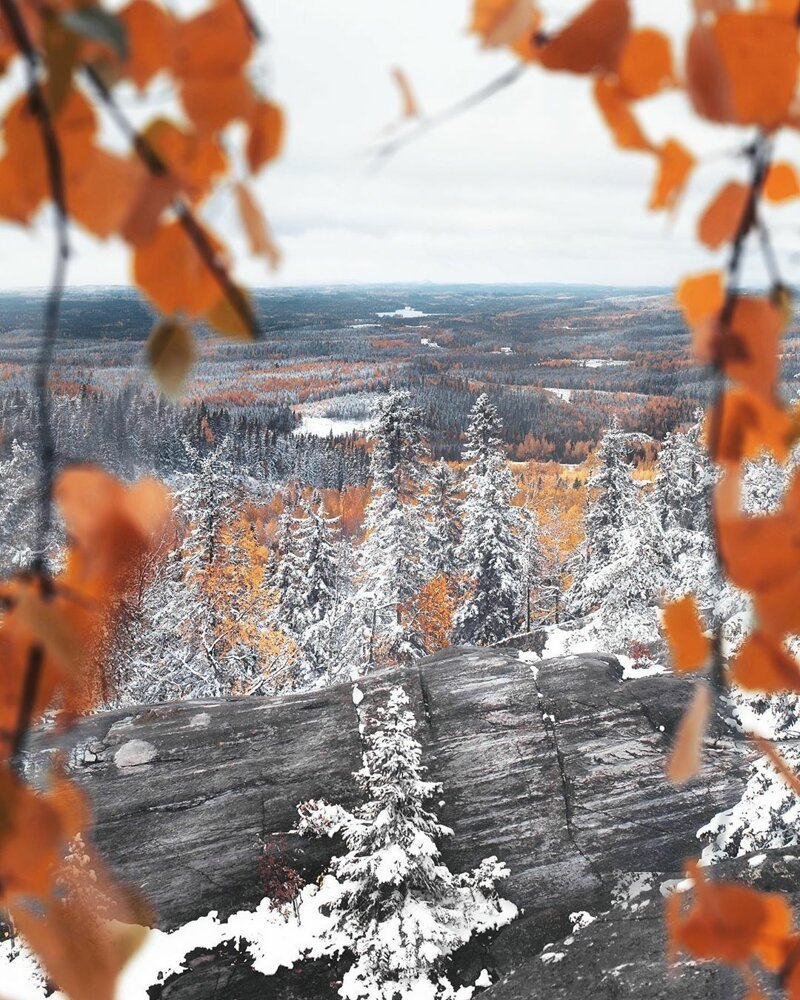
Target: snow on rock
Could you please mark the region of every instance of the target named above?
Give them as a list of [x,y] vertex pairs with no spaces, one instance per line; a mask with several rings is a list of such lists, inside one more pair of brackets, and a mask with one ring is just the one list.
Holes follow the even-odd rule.
[[114,762],[119,769],[131,768],[150,763],[158,756],[158,751],[154,745],[144,740],[138,739],[133,739],[121,745],[114,755]]
[[573,934],[593,923],[597,918],[589,913],[588,911],[577,911],[570,914],[569,918],[572,925],[572,930]]
[[[304,958],[312,958],[342,950],[346,943],[332,934],[332,920],[324,911],[340,890],[335,878],[326,877],[320,886],[307,886],[302,890],[296,913],[264,899],[255,910],[235,912],[227,921],[220,921],[215,910],[168,933],[155,929],[149,930],[142,945],[122,972],[117,987],[116,1000],[149,1000],[149,989],[163,980],[184,970],[187,957],[197,950],[211,950],[225,942],[238,941],[253,959],[253,969],[268,977],[282,967],[290,967]],[[44,1000],[48,995],[44,977],[35,959],[26,947],[11,941],[0,943],[0,980],[2,984],[4,1000]],[[51,996],[51,1000],[67,1000],[58,992]]]
[[481,988],[487,988],[492,986],[493,982],[487,969],[484,968],[475,981],[474,986]]
[[363,700],[364,696],[363,691],[359,688],[358,684],[355,684],[352,691],[352,699],[353,703],[357,708]]
[[211,718],[207,712],[202,712],[192,718],[189,723],[190,727],[195,728],[205,728],[210,724]]

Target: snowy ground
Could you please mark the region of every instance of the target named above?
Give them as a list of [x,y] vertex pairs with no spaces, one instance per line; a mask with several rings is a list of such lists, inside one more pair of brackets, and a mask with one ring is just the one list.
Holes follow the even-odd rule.
[[639,666],[633,658],[609,649],[603,649],[599,637],[602,632],[593,616],[588,616],[581,628],[565,629],[557,625],[546,626],[541,630],[545,633],[546,642],[541,655],[534,652],[523,652],[519,654],[520,659],[534,666],[542,660],[561,656],[603,652],[616,656],[623,668],[623,679],[629,679],[658,674],[667,673],[667,667],[657,663]]
[[[253,968],[265,976],[273,975],[280,967],[290,967],[299,961],[337,953],[346,950],[347,941],[331,933],[332,918],[324,912],[339,891],[334,877],[326,876],[320,886],[310,885],[302,889],[296,914],[291,905],[277,906],[265,898],[254,911],[239,911],[222,923],[214,911],[167,933],[154,929],[149,931],[143,944],[124,970],[117,984],[116,1000],[149,1000],[149,988],[184,969],[187,956],[199,949],[212,949],[225,942],[237,941],[253,959]],[[69,1000],[62,992],[49,993],[39,965],[25,946],[12,941],[0,942],[0,983],[4,1000]],[[507,900],[499,900],[497,910],[493,906],[483,925],[475,927],[473,933],[480,933],[510,922],[517,914],[517,908]],[[473,986],[452,990],[452,1000],[470,1000],[474,992]],[[423,1000],[433,1000],[423,983],[415,981],[413,996]],[[489,985],[487,972],[483,969],[474,986],[481,987]]]
[[332,434],[335,437],[343,437],[355,432],[367,431],[374,423],[373,418],[351,419],[352,420],[309,415],[304,414],[300,425],[294,430],[293,434],[306,434],[326,438]]
[[550,392],[567,402],[571,402],[573,390],[564,388],[552,387],[544,387],[544,391]]
[[403,307],[403,308],[388,312],[377,312],[376,315],[381,318],[417,319],[432,315],[408,306]]

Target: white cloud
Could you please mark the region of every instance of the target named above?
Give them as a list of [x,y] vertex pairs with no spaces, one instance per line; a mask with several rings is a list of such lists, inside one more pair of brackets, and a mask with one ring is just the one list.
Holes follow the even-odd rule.
[[[621,284],[668,284],[687,269],[711,266],[716,259],[695,247],[692,222],[722,179],[742,173],[742,164],[717,156],[700,168],[677,221],[646,213],[645,206],[655,167],[652,158],[615,150],[594,106],[588,80],[530,70],[518,83],[460,117],[431,130],[376,169],[370,152],[399,111],[399,98],[389,74],[393,65],[404,67],[426,112],[435,113],[485,84],[514,63],[503,53],[483,53],[467,31],[468,0],[257,0],[253,5],[270,36],[257,70],[288,110],[289,130],[285,155],[258,183],[259,194],[286,255],[283,269],[275,277],[266,274],[260,262],[247,259],[231,207],[223,197],[209,207],[211,221],[232,239],[244,279],[256,285],[377,281],[574,281]],[[649,102],[643,110],[655,138],[676,134],[696,150],[714,154],[734,149],[744,138],[692,122],[682,97],[670,96]],[[2,286],[43,285],[49,273],[51,252],[46,218],[41,218],[31,235],[4,226]],[[78,285],[128,281],[127,255],[119,244],[99,245],[79,235],[70,280]],[[668,21],[676,38],[686,25],[682,6],[640,0],[634,5],[643,23]],[[784,211],[780,245],[789,248],[796,217]],[[564,18],[581,3],[556,0],[545,6]]]

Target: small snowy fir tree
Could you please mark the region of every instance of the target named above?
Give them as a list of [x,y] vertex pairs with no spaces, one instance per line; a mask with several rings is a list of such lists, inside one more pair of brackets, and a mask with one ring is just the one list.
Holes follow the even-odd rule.
[[503,455],[501,437],[502,423],[496,409],[486,394],[481,394],[472,408],[463,458],[470,463],[464,483],[465,498],[461,510],[463,530],[458,556],[467,585],[465,599],[457,611],[454,624],[457,642],[476,644],[489,644],[512,635],[520,625],[519,607],[520,583],[523,573],[521,542],[522,527],[519,509],[511,505],[517,487]]
[[630,446],[629,435],[620,428],[615,416],[611,426],[604,434],[597,453],[598,466],[587,482],[587,486],[593,493],[584,517],[585,537],[576,555],[573,566],[573,582],[566,596],[568,608],[575,614],[586,614],[601,604],[613,583],[607,572],[615,557],[626,530],[632,524],[637,488],[633,479],[629,458]]
[[339,887],[332,903],[331,951],[339,949],[343,940],[355,959],[343,978],[340,994],[348,1000],[394,1000],[453,997],[454,989],[443,973],[446,959],[474,934],[506,924],[516,916],[516,906],[498,896],[495,884],[509,873],[495,857],[485,859],[475,871],[455,876],[441,860],[437,840],[452,834],[424,804],[440,794],[440,785],[425,780],[420,745],[414,734],[415,718],[408,708],[408,697],[399,686],[391,691],[386,708],[378,709],[376,720],[365,727],[363,767],[354,775],[367,801],[353,812],[318,800],[300,805],[298,831],[305,835],[342,836],[348,851],[332,860],[330,872]]
[[424,450],[421,428],[421,412],[412,405],[409,391],[393,389],[377,406],[372,434],[372,496],[365,514],[366,537],[358,552],[356,609],[363,624],[361,662],[369,666],[380,660],[394,662],[421,655],[423,647],[412,618],[407,612],[409,603],[425,582],[425,568],[422,520],[417,503],[420,495],[421,459]]

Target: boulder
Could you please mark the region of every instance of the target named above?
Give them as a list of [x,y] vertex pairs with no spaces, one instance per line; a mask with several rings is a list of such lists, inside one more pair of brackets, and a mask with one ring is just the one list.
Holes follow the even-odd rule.
[[[523,912],[510,927],[467,945],[457,962],[466,976],[487,968],[498,997],[560,996],[562,975],[571,997],[595,996],[600,964],[580,971],[572,959],[541,963],[542,947],[570,935],[573,911],[604,912],[639,878],[656,883],[679,875],[683,859],[697,853],[696,831],[715,813],[738,801],[751,754],[720,718],[711,726],[703,772],[683,790],[669,786],[664,777],[664,761],[691,690],[691,682],[666,674],[625,680],[614,657],[579,655],[530,664],[509,651],[454,647],[406,667],[379,671],[358,681],[362,712],[382,703],[389,688],[400,683],[410,697],[431,778],[444,785],[440,819],[456,833],[440,846],[452,871],[464,871],[493,853],[508,865],[512,875],[502,890]],[[351,807],[359,800],[351,773],[360,766],[360,745],[353,683],[280,697],[174,703],[125,709],[88,717],[66,736],[43,730],[32,741],[27,767],[35,774],[55,746],[67,748],[70,772],[95,800],[95,841],[124,880],[140,888],[153,903],[163,928],[170,929],[215,909],[221,916],[255,907],[263,893],[258,864],[260,840],[277,847],[309,881],[321,874],[339,842],[303,840],[292,832],[298,802],[319,797]],[[245,1000],[262,996],[265,984],[230,947],[218,954],[194,956],[191,970],[163,988],[164,996]],[[644,926],[658,907],[639,917],[621,916],[603,924],[621,955],[654,945],[649,957],[668,987],[659,932]],[[330,970],[309,968],[308,973],[275,976],[269,991],[279,997],[335,995]],[[575,940],[593,942],[601,929],[592,924]],[[597,944],[597,962],[611,961],[612,951]],[[655,988],[649,997],[672,996]]]

